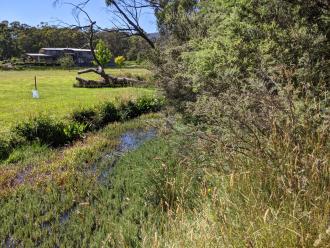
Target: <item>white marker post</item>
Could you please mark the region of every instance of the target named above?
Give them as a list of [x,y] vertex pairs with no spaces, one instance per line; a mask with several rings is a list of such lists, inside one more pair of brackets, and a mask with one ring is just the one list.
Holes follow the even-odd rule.
[[32,90],[32,98],[39,99],[39,93],[37,89],[37,82],[36,75],[34,79],[35,79],[35,88],[36,89]]

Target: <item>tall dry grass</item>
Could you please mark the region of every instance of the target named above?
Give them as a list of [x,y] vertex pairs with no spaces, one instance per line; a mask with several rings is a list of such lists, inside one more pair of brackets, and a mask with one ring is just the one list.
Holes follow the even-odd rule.
[[[195,124],[192,128],[194,135],[188,135],[182,150],[186,150],[181,162],[176,165],[175,176],[171,173],[162,173],[164,184],[172,187],[162,187],[161,196],[175,195],[175,204],[169,202],[164,212],[168,218],[166,222],[153,228],[146,227],[143,243],[145,247],[330,247],[330,139],[329,135],[330,123],[329,101],[326,94],[311,97],[308,92],[296,92],[292,87],[288,86],[279,91],[279,95],[271,95],[259,88],[228,92],[220,97],[204,97],[200,99],[190,113],[190,118]],[[193,198],[188,194],[178,194],[183,190],[196,193]],[[201,177],[198,183],[190,183],[197,174]],[[172,183],[178,178],[188,178],[180,183]]]

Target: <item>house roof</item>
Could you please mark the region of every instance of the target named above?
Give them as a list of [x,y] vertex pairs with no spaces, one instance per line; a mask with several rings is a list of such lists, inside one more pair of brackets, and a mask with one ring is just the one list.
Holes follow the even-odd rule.
[[77,52],[79,51],[84,52],[88,52],[92,51],[90,49],[86,49],[72,48],[42,48],[40,49],[47,50],[59,51],[68,50],[77,51]]
[[44,54],[38,53],[26,53],[26,55],[33,57],[50,57],[52,56]]

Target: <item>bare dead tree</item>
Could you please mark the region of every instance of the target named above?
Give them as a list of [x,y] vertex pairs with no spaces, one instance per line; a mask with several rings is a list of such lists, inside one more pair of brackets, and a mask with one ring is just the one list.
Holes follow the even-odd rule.
[[132,35],[136,35],[141,37],[151,46],[149,47],[155,48],[155,44],[145,31],[140,24],[140,20],[141,12],[146,9],[154,8],[158,8],[156,2],[152,0],[106,0],[107,5],[111,8],[112,13],[117,17],[113,22],[117,29],[118,30],[122,30],[128,32]]
[[[102,27],[95,25],[99,30],[110,32],[123,32],[129,36],[139,36],[147,42],[151,48],[155,49],[155,42],[150,38],[145,30],[140,25],[142,12],[151,11],[157,12],[162,8],[160,2],[165,2],[169,0],[105,0],[111,18],[110,21],[113,27],[109,28]],[[84,10],[87,5],[94,0],[80,0],[82,1],[75,5],[74,11],[80,12],[76,10]],[[54,4],[58,3],[62,0],[54,0]],[[79,22],[78,17],[75,21]]]
[[[89,42],[89,46],[94,60],[98,68],[90,68],[78,71],[78,75],[91,72],[98,74],[102,77],[102,81],[88,80],[79,77],[75,77],[78,83],[74,86],[81,87],[111,87],[126,86],[131,85],[129,86],[140,84],[144,84],[144,82],[142,81],[130,78],[124,78],[111,76],[111,75],[106,73],[103,66],[98,59],[95,52],[94,42],[95,34],[100,27],[96,25],[96,22],[92,20],[90,16],[84,8],[90,0],[87,0],[79,4],[68,3],[64,3],[73,7],[73,15],[78,25],[69,25],[73,28],[79,28],[80,30],[84,30],[87,34]],[[89,24],[82,26],[80,23],[80,14],[84,14]]]

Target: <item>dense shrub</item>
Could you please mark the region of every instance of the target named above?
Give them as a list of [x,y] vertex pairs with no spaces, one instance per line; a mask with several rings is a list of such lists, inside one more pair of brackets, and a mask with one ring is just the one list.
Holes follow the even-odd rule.
[[126,120],[137,117],[138,116],[142,113],[140,111],[138,108],[136,103],[131,100],[130,100],[126,102],[122,102],[119,107],[120,119],[122,120]]
[[78,123],[85,125],[87,131],[96,130],[102,127],[108,123],[116,121],[124,121],[129,119],[134,118],[142,114],[147,113],[160,111],[164,104],[164,100],[160,98],[148,97],[141,97],[134,101],[132,100],[121,102],[118,108],[112,103],[105,103],[95,107],[87,109],[82,109],[74,111],[71,117],[72,120]]
[[[208,1],[180,0],[170,4],[160,13],[162,26],[172,39],[168,39],[166,45],[155,57],[159,81],[170,99],[181,105],[175,105],[182,107],[186,101],[195,101],[197,96],[206,94],[216,96],[220,93],[227,91],[231,86],[244,87],[250,87],[255,80],[262,81],[262,86],[273,92],[277,87],[290,84],[297,88],[303,89],[306,85],[313,89],[313,94],[317,95],[330,88],[329,82],[330,72],[329,67],[330,59],[328,51],[329,45],[329,4],[325,1],[307,1],[265,0],[239,1],[217,0]],[[186,30],[182,35],[177,32],[181,28]]]
[[82,137],[84,132],[86,131],[86,125],[74,122],[70,123],[68,123],[64,128],[64,132],[66,136],[68,141],[70,141],[70,142],[78,139]]
[[62,68],[69,69],[75,66],[75,63],[72,57],[73,56],[67,55],[60,57],[57,61],[57,62]]
[[100,106],[100,119],[101,125],[106,125],[106,124],[111,122],[118,121],[120,116],[119,115],[118,110],[114,104],[110,102],[108,103],[106,103]]
[[164,104],[164,100],[151,97],[143,97],[134,101],[122,102],[118,108],[112,103],[105,103],[95,107],[76,110],[73,112],[69,120],[64,121],[60,121],[53,118],[42,116],[36,117],[18,124],[14,126],[7,140],[3,139],[0,139],[0,159],[6,159],[12,150],[20,146],[30,143],[37,142],[54,147],[58,147],[72,142],[82,137],[85,132],[97,130],[112,122],[119,121],[123,121],[140,116],[141,114],[159,111]]
[[137,98],[136,104],[139,111],[141,113],[155,112],[160,111],[162,107],[164,104],[164,99],[158,98],[146,97],[142,97],[138,99]]
[[119,107],[119,111],[120,119],[123,120],[134,118],[142,114],[147,113],[160,111],[163,106],[164,106],[165,102],[163,98],[159,98],[149,97],[145,96],[145,97],[138,98],[135,102],[131,100],[127,102],[122,102]]
[[82,108],[84,109],[79,109],[74,111],[71,116],[71,119],[75,122],[82,124],[86,126],[86,130],[94,130],[98,128],[100,124],[100,117],[96,109],[97,108]]
[[56,147],[66,144],[69,141],[67,136],[64,131],[65,127],[65,124],[56,120],[55,119],[43,116],[40,116],[18,124],[18,125],[13,128],[12,132],[17,135],[25,138],[28,142],[37,141],[41,142],[41,143]]
[[[225,0],[197,1],[193,0],[170,1],[158,14],[160,25],[167,37],[162,48],[155,52],[152,58],[157,66],[156,75],[169,100],[181,112],[192,129],[189,134],[198,134],[195,142],[190,142],[188,146],[195,146],[194,157],[186,156],[192,165],[201,158],[208,177],[199,189],[206,195],[201,199],[205,216],[199,215],[200,209],[193,213],[185,212],[182,234],[205,230],[201,224],[205,221],[210,228],[207,232],[208,241],[201,235],[197,240],[202,246],[221,247],[246,245],[253,247],[297,247],[326,246],[329,242],[329,222],[323,218],[329,215],[329,184],[330,180],[329,161],[330,152],[329,121],[330,60],[329,53],[329,1],[269,0],[233,1]],[[190,246],[181,234],[176,236],[177,244],[169,243],[171,232],[158,246]],[[189,201],[188,196],[181,202]],[[176,230],[176,226],[167,230]],[[221,239],[217,238],[221,230]],[[209,222],[216,216],[216,220]]]
[[4,159],[8,157],[10,151],[8,141],[4,140],[5,139],[0,139],[0,160]]

